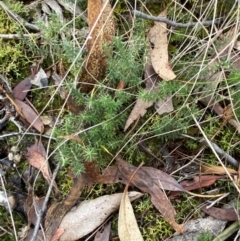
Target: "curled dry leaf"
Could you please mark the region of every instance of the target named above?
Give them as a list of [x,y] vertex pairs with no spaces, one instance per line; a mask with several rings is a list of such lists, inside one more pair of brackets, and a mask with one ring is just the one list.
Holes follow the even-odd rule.
[[[150,51],[151,60],[153,67],[156,72],[162,79],[167,80],[171,80],[175,79],[176,76],[172,70],[168,60],[168,40],[167,35],[168,33],[167,28],[167,24],[159,22],[155,22],[154,26],[150,29],[148,36],[148,38],[153,47]],[[167,15],[167,10],[165,10],[161,13],[160,13],[159,17],[166,17]]]
[[30,106],[19,100],[15,99],[15,103],[18,107],[20,109],[21,113],[27,121],[29,123],[38,131],[41,133],[44,131],[44,126],[41,120],[38,115]]
[[[117,194],[107,195],[88,201],[84,201],[78,206],[73,210],[67,213],[60,224],[60,228],[65,230],[64,234],[61,236],[60,241],[73,241],[79,239],[83,237],[91,232],[104,222],[109,216],[112,213],[118,209],[122,198],[122,192]],[[142,196],[143,194],[136,192],[130,192],[129,195],[131,201],[132,201]]]

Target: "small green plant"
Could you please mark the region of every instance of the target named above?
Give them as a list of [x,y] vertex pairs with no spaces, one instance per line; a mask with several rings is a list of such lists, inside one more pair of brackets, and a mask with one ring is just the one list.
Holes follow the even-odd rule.
[[212,238],[212,234],[208,231],[206,232],[201,234],[197,239],[197,241],[211,241],[213,237]]

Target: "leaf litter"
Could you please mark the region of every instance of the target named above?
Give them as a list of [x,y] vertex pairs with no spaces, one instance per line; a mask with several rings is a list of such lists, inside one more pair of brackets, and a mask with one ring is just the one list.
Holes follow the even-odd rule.
[[[125,162],[119,157],[117,157],[118,167],[109,167],[103,175],[99,175],[99,169],[94,164],[94,162],[86,164],[86,173],[84,185],[95,182],[100,183],[113,183],[120,182],[128,184],[130,180],[132,184],[141,190],[150,194],[152,203],[169,222],[176,231],[183,232],[183,226],[176,223],[174,219],[176,212],[165,194],[162,190],[166,190],[182,192],[211,185],[219,179],[224,178],[224,176],[202,176],[196,177],[192,183],[187,182],[179,184],[169,175],[161,171],[151,167],[143,167],[139,170],[135,167]],[[149,35],[150,42],[154,45],[151,51],[151,67],[154,71],[153,75],[158,74],[158,76],[165,80],[172,80],[176,77],[168,62],[167,39],[167,26],[163,24],[157,25],[155,22],[155,26],[150,30]],[[142,240],[128,195],[127,186],[122,195],[121,200],[119,214],[119,231],[123,235],[119,235],[121,240]],[[144,116],[148,108],[154,104],[155,109],[159,115],[173,111],[172,101],[170,96],[156,102],[145,102],[138,99],[130,116],[125,126],[125,130],[140,116]],[[30,164],[40,170],[47,181],[50,182],[52,174],[47,161],[46,152],[41,142],[37,141],[34,145],[28,149],[27,157]],[[83,210],[79,207],[89,204],[89,210],[101,209],[98,205],[94,206],[96,200],[85,201],[66,215],[58,216],[63,221],[51,239],[53,241],[58,239],[63,240],[74,240],[72,235],[64,239],[64,237],[71,229],[71,220],[78,218],[76,214],[80,209],[81,217]],[[27,107],[22,104],[27,92],[31,87],[26,79],[14,91],[14,96],[20,111],[28,122],[34,126],[39,132],[43,133],[43,125],[41,122],[35,125],[38,115],[31,112],[31,107]],[[64,202],[60,202],[55,205],[55,211],[60,210],[64,206],[68,208],[74,204],[80,192],[81,188],[77,187],[80,179],[75,178],[79,180],[75,182],[71,190],[75,195],[72,200],[67,198]],[[157,91],[157,81],[152,81],[151,77],[146,79],[146,90],[153,91]],[[224,174],[223,171],[217,168],[205,169],[205,173]],[[100,225],[112,211],[107,216],[105,210],[99,210],[104,213],[101,221],[92,228],[90,232]],[[36,213],[31,213],[28,220],[34,220],[30,222],[35,223]],[[210,211],[216,212],[222,213],[217,209],[211,208]],[[217,88],[217,83],[216,81],[210,88]],[[81,237],[86,236],[84,229],[83,234],[76,234]],[[89,217],[93,218],[96,214],[88,213]],[[66,221],[67,228],[60,228]],[[47,220],[51,214],[52,214],[49,207]],[[110,225],[108,225],[107,232],[109,238]],[[167,16],[165,11],[158,16]],[[132,176],[137,169],[136,176],[131,180]],[[118,89],[123,89],[125,85],[121,85]],[[220,113],[219,109],[215,108],[216,113]],[[103,240],[101,239],[96,236],[94,240]],[[229,170],[230,173],[235,174],[234,170]],[[104,206],[108,206],[103,200]],[[215,75],[212,80],[217,79]],[[27,111],[22,111],[26,107]],[[81,225],[85,220],[78,224]],[[65,214],[65,208],[62,214]],[[86,63],[85,67],[89,67]],[[118,210],[115,206],[114,210]],[[112,36],[110,34],[110,41]],[[209,107],[209,100],[207,104]]]
[[[128,187],[129,185],[127,184],[124,190],[121,201],[119,210],[118,227],[118,232],[120,240],[121,241],[143,241],[143,238],[139,229],[134,213],[128,194]],[[134,172],[133,175],[135,174]]]
[[[121,200],[123,193],[117,193],[115,194],[102,196],[93,200],[85,201],[81,202],[78,206],[66,214],[61,223],[60,228],[66,230],[63,234],[60,239],[60,241],[73,241],[85,236],[91,232],[104,222],[109,216],[119,208]],[[130,192],[129,195],[130,200],[132,201],[142,196],[143,194],[136,192]]]

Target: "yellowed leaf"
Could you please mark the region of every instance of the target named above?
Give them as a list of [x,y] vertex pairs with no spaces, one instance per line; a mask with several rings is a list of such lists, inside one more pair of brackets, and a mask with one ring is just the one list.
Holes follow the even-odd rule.
[[[153,47],[150,51],[150,54],[152,65],[156,73],[163,79],[168,81],[171,80],[175,79],[176,76],[173,71],[169,63],[168,58],[168,42],[167,33],[168,35],[167,27],[167,23],[155,22],[154,26],[150,29],[148,36],[148,38]],[[165,10],[161,13],[160,13],[159,17],[166,17],[167,15],[167,10]]]
[[118,223],[118,231],[119,237],[121,241],[143,241],[143,238],[141,234],[135,217],[131,203],[129,199],[127,189],[127,185],[126,187],[123,194],[120,205]]

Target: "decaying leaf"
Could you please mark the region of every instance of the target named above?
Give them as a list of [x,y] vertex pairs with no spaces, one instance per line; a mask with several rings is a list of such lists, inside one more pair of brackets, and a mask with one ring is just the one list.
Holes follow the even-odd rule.
[[[71,241],[79,239],[83,237],[91,232],[104,222],[110,214],[118,209],[122,198],[122,193],[115,194],[102,196],[93,200],[88,201],[84,201],[78,206],[73,210],[67,213],[60,224],[60,228],[66,230],[63,234],[60,239],[60,241]],[[142,196],[143,194],[136,192],[130,192],[129,195],[131,201],[132,201]]]
[[111,223],[109,222],[108,224],[103,226],[103,230],[98,231],[95,236],[94,241],[109,241],[111,228]]
[[41,133],[44,131],[44,126],[41,120],[38,115],[30,106],[19,100],[15,99],[15,102],[16,104],[27,121],[29,123],[38,131]]
[[180,183],[184,188],[184,189],[189,190],[193,190],[205,187],[207,187],[213,184],[218,180],[220,179],[224,179],[225,177],[226,176],[222,176],[206,175],[200,175],[202,176],[198,176],[194,177],[192,181],[184,181]]
[[[151,56],[151,60],[153,67],[156,72],[162,79],[167,80],[171,80],[175,79],[176,76],[172,70],[169,63],[168,58],[168,42],[167,33],[168,35],[167,27],[167,23],[155,22],[154,26],[150,29],[148,36],[148,38],[150,42],[153,46],[151,50],[150,51]],[[167,10],[165,10],[161,13],[160,13],[159,17],[166,17],[167,15]]]
[[[37,140],[34,145],[31,147],[27,148],[27,152],[26,157],[29,163],[34,167],[38,169],[42,172],[43,176],[47,181],[50,184],[52,177],[52,173],[49,166],[46,155],[46,152],[41,142],[37,142]],[[59,191],[55,182],[54,183],[55,191],[58,192],[60,192]]]
[[[148,108],[152,106],[154,102],[150,101],[146,101],[139,99],[137,99],[133,109],[130,114],[126,122],[124,129],[125,132],[131,124],[140,117],[143,117],[146,113]],[[145,90],[151,93],[152,93],[158,90],[158,88],[159,88],[157,84],[160,80],[159,76],[156,73],[151,64],[147,63],[145,67],[145,72],[144,74],[146,86]],[[172,112],[173,110],[172,98],[168,97],[166,97],[166,98],[158,100],[154,105],[154,106],[156,110],[159,115],[166,113]]]
[[[60,201],[62,202],[54,203],[48,208],[45,220],[45,235],[47,240],[51,240],[55,237],[59,235],[61,232],[61,236],[64,231],[64,229],[60,228],[58,228],[63,218],[66,214],[71,208],[71,206],[67,205],[65,205],[64,201]],[[61,231],[62,229],[63,231],[63,232]]]
[[22,100],[24,100],[26,96],[28,93],[28,92],[31,88],[32,84],[30,82],[31,78],[29,77],[26,78],[16,85],[12,92],[15,99]]
[[[174,208],[165,194],[153,180],[148,174],[148,173],[141,168],[140,168],[131,180],[131,184],[132,183],[143,192],[148,193],[151,195],[151,202],[176,231],[181,233],[183,230],[183,226],[176,223],[174,219],[176,212]],[[130,179],[137,168],[134,166],[124,161],[118,156],[116,158],[119,170],[129,181]]]
[[239,213],[237,213],[237,210],[233,208],[228,209],[220,208],[213,207],[207,208],[207,205],[205,205],[200,209],[203,211],[212,217],[213,217],[220,220],[229,221],[235,221],[239,220]]
[[31,224],[35,225],[36,223],[37,218],[39,213],[43,206],[43,203],[45,199],[45,197],[38,198],[37,196],[34,196],[32,205],[29,207],[28,208],[27,212],[28,220],[28,224],[31,225]]
[[79,86],[83,92],[90,92],[93,88],[95,83],[100,80],[104,77],[107,65],[107,61],[106,57],[104,53],[104,46],[109,44],[111,46],[113,39],[115,35],[115,28],[114,19],[111,7],[109,0],[88,0],[88,16],[89,34],[88,38],[87,47],[88,54],[82,74],[79,80],[80,84]]
[[[139,169],[147,173],[151,178],[154,183],[160,188],[164,190],[177,191],[183,192],[185,191],[183,187],[172,177],[166,173],[160,170],[150,167],[146,167],[144,166]],[[128,179],[124,176],[118,168],[114,166],[110,166],[104,171],[103,175],[99,176],[97,180],[98,180],[99,183],[109,184],[110,183],[121,183],[126,184],[128,183]]]
[[28,152],[37,152],[43,156],[45,158],[47,157],[47,153],[41,141],[42,140],[37,140],[37,138],[35,138],[35,142],[32,146],[28,147]]
[[118,231],[119,237],[121,241],[143,241],[143,238],[139,229],[134,213],[130,200],[128,196],[128,185],[127,185],[122,196],[121,202],[120,205],[118,223]]
[[126,122],[124,129],[125,132],[131,124],[140,117],[142,117],[146,114],[147,110],[147,108],[151,107],[153,104],[153,102],[151,101],[144,101],[140,99],[138,99],[135,104],[133,109],[130,114]]
[[47,212],[45,220],[45,235],[47,239],[48,240],[49,240],[58,232],[59,228],[58,228],[62,220],[65,215],[75,204],[82,192],[84,188],[89,182],[89,181],[86,174],[85,176],[85,172],[73,179],[74,182],[69,193],[68,194],[65,200],[58,203],[55,203],[51,205]]

